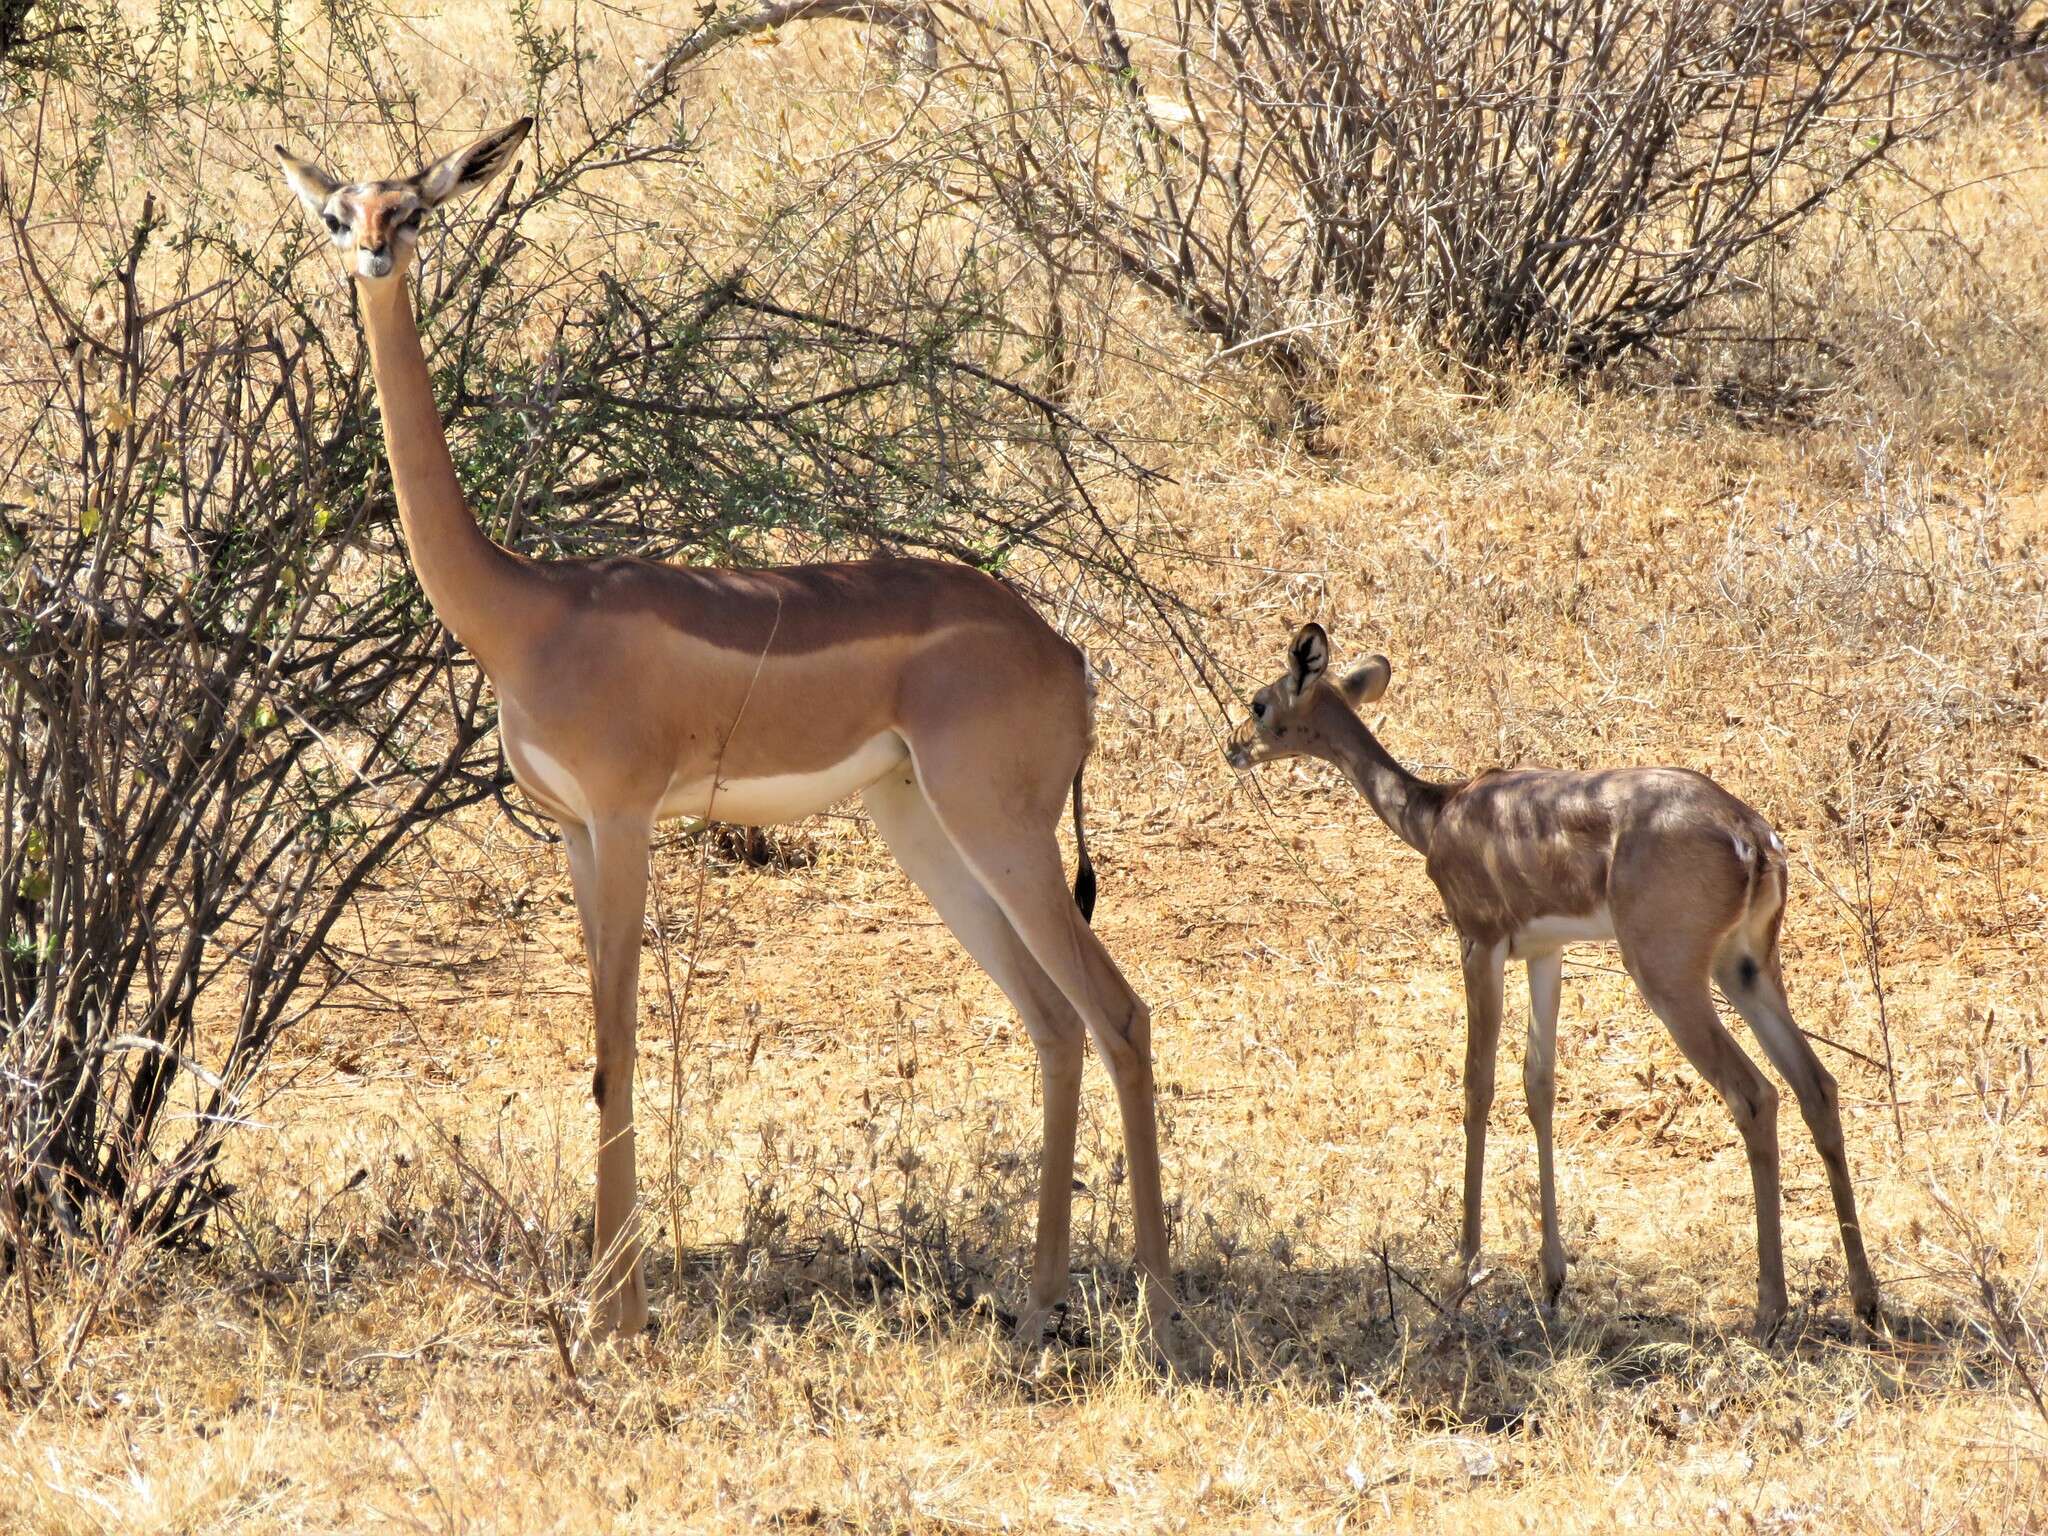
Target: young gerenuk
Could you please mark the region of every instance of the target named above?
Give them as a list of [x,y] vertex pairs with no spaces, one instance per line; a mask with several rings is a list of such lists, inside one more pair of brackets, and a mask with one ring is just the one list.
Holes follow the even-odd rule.
[[1225,756],[1238,769],[1295,756],[1317,757],[1340,768],[1393,832],[1420,853],[1460,939],[1469,1026],[1464,1077],[1466,1153],[1460,1258],[1468,1267],[1479,1253],[1485,1137],[1493,1090],[1506,961],[1526,961],[1532,1003],[1523,1081],[1538,1148],[1544,1293],[1554,1303],[1564,1283],[1566,1262],[1557,1222],[1552,1133],[1556,1026],[1563,948],[1571,943],[1615,942],[1629,974],[1689,1061],[1726,1102],[1746,1145],[1759,1229],[1756,1329],[1767,1338],[1785,1317],[1776,1091],[1719,1021],[1710,989],[1717,984],[1791,1086],[1825,1165],[1859,1318],[1875,1326],[1880,1298],[1862,1240],[1845,1152],[1836,1087],[1792,1017],[1783,984],[1777,940],[1787,898],[1784,844],[1759,814],[1698,772],[1673,768],[1489,771],[1462,783],[1427,783],[1396,763],[1356,712],[1386,691],[1392,664],[1376,655],[1340,680],[1329,676],[1330,645],[1322,627],[1309,623],[1292,640],[1286,672],[1252,696],[1250,717],[1232,734]]

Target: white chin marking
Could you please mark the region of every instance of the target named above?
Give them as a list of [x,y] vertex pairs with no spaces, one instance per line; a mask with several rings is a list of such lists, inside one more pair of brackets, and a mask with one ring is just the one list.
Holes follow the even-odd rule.
[[1516,958],[1525,958],[1554,951],[1571,943],[1611,942],[1615,936],[1610,910],[1604,904],[1578,916],[1548,915],[1534,919],[1511,936],[1509,954]]
[[810,816],[854,795],[908,759],[907,746],[893,730],[872,736],[841,761],[815,771],[744,779],[724,778],[714,788],[708,778],[681,783],[671,780],[657,813],[657,819],[710,817],[744,825],[777,825]]

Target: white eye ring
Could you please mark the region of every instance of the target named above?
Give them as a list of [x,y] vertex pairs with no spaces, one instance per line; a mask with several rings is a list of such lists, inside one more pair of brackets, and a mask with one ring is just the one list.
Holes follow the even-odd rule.
[[332,214],[323,214],[324,221],[330,233],[335,236],[340,236],[344,231],[346,227],[341,219]]

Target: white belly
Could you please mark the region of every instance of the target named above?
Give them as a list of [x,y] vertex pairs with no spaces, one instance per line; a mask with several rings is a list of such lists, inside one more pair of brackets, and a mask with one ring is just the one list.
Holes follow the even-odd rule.
[[1535,919],[1510,936],[1509,951],[1511,957],[1522,958],[1550,953],[1572,943],[1609,942],[1615,937],[1611,913],[1603,903],[1591,911],[1577,916],[1551,915]]
[[818,813],[860,791],[908,759],[907,746],[894,731],[884,731],[864,742],[850,756],[819,770],[746,779],[720,778],[715,787],[709,778],[681,783],[671,780],[657,812],[658,821],[684,817],[762,826],[789,822]]

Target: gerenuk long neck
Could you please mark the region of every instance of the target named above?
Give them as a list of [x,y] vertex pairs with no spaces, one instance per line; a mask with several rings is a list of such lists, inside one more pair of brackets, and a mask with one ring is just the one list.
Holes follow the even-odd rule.
[[433,393],[406,278],[357,283],[401,526],[412,564],[435,614],[493,678],[525,650],[535,636],[531,609],[540,592],[517,558],[495,545],[482,531],[457,480]]
[[1333,699],[1324,701],[1325,717],[1318,723],[1337,755],[1337,763],[1387,826],[1408,845],[1426,854],[1447,794],[1447,788],[1418,778],[1395,760],[1351,709]]

